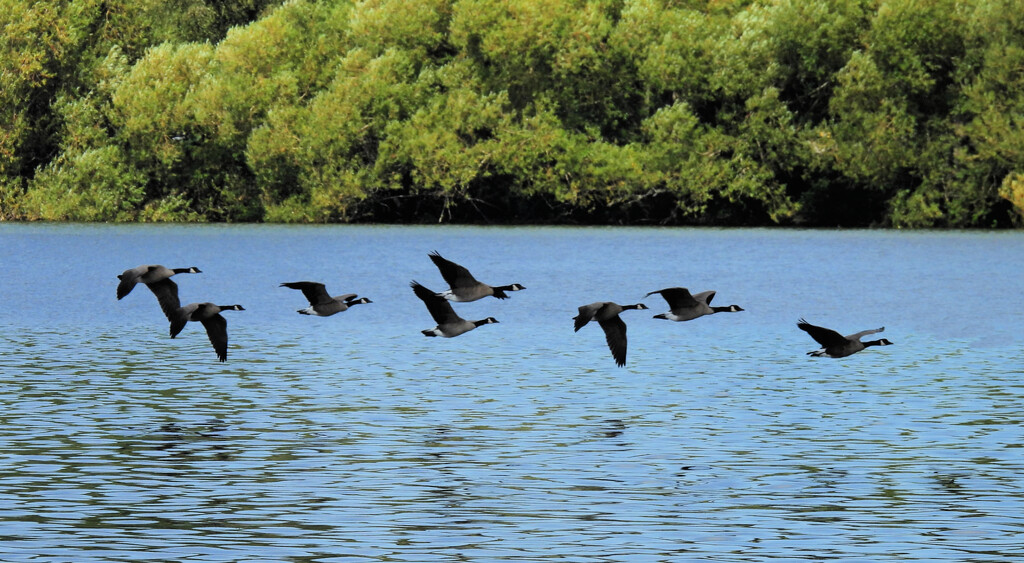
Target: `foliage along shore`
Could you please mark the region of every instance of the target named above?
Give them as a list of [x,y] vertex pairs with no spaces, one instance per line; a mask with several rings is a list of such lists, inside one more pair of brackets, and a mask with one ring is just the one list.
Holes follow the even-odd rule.
[[374,1],[170,0],[0,0],[3,42],[0,46],[0,220],[560,223],[956,227],[1020,227],[1024,201],[1024,11],[1016,0],[731,1],[727,0],[378,0]]

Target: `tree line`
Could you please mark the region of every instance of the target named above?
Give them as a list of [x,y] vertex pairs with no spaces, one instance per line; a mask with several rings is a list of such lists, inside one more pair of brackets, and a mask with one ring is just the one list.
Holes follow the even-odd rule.
[[0,219],[94,221],[413,222],[942,227],[1020,227],[1024,203],[1024,11],[1017,0],[519,0],[510,3],[487,0],[57,0],[0,0]]

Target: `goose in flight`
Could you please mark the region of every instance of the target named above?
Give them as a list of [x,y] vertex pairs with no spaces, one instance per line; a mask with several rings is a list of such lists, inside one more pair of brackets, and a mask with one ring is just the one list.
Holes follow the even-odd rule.
[[449,301],[415,281],[410,284],[415,293],[424,303],[431,315],[438,324],[435,328],[421,331],[425,336],[432,337],[440,336],[448,338],[458,336],[485,324],[499,323],[492,316],[481,320],[471,321],[459,317],[454,311]]
[[872,346],[882,346],[893,345],[890,341],[884,338],[877,340],[861,342],[862,337],[884,331],[884,327],[863,331],[843,337],[836,331],[823,327],[812,325],[801,318],[796,325],[809,334],[823,348],[806,353],[815,357],[825,356],[832,358],[840,358],[848,356]]
[[507,292],[522,290],[526,288],[518,283],[500,286],[490,286],[479,281],[464,267],[442,257],[436,250],[428,255],[439,270],[443,278],[449,284],[449,289],[437,294],[446,299],[458,302],[471,302],[489,296],[504,300],[508,298]]
[[172,338],[176,337],[185,326],[188,321],[197,321],[202,323],[206,330],[207,334],[220,362],[225,362],[227,357],[228,336],[227,331],[227,321],[219,312],[230,310],[240,311],[245,310],[241,305],[234,305],[220,306],[207,302],[205,303],[192,303],[178,309],[173,316],[170,327],[170,334]]
[[117,276],[120,281],[117,288],[117,299],[120,300],[131,292],[138,283],[144,283],[156,297],[166,317],[170,320],[172,315],[180,306],[177,284],[169,278],[177,274],[188,273],[202,273],[197,267],[171,269],[161,265],[142,265],[135,268],[126,270]]
[[721,307],[714,307],[710,304],[716,293],[715,291],[705,291],[692,296],[687,288],[679,287],[674,287],[650,292],[645,297],[655,294],[661,294],[671,308],[669,312],[656,315],[653,318],[675,321],[686,321],[695,319],[703,316],[721,312],[737,312],[745,310],[737,305],[732,305]]
[[290,282],[282,283],[280,287],[287,287],[293,289],[301,290],[311,306],[296,311],[303,315],[330,316],[345,311],[352,305],[372,303],[367,297],[360,298],[355,294],[348,294],[331,297],[328,293],[323,283],[306,281]]
[[595,302],[578,308],[579,314],[574,318],[574,333],[578,331],[592,320],[596,320],[604,331],[608,346],[616,363],[620,367],[625,366],[627,353],[627,329],[626,325],[619,315],[623,310],[636,310],[649,309],[641,303],[630,305],[622,305],[612,302]]

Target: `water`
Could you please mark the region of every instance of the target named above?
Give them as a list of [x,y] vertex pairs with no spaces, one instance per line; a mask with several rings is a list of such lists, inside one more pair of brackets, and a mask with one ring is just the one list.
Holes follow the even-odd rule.
[[[1024,488],[1021,273],[1024,269],[1024,235],[1019,233],[549,228],[0,225],[0,354],[0,561],[641,561],[879,560],[996,561],[1024,557]],[[200,325],[190,325],[173,341],[153,295],[142,285],[117,302],[115,274],[142,263],[200,267],[204,273],[177,277],[183,302],[241,303],[247,311],[226,313],[230,342],[228,363],[219,363]],[[746,310],[677,324],[650,318],[668,308],[658,295],[643,300],[652,310],[624,312],[630,339],[627,367],[616,369],[598,326],[571,329],[577,306],[601,299],[633,304],[649,291],[677,285],[718,290],[715,305],[738,304]],[[507,299],[456,305],[463,317],[501,320],[454,339],[424,338],[419,331],[435,325],[407,285],[413,278],[439,291],[443,282],[426,254],[434,248],[491,284],[521,283],[528,288]],[[808,358],[817,345],[794,324],[800,318],[847,333],[883,326],[894,344],[838,360]],[[375,301],[325,319],[298,315],[302,293],[277,286],[280,282],[322,280],[333,294],[355,292]]]

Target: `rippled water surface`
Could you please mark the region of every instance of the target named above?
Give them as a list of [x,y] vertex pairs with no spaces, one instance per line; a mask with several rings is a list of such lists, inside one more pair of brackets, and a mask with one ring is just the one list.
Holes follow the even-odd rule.
[[[778,559],[1001,561],[1024,557],[1024,438],[1024,310],[1021,295],[1024,236],[1018,233],[546,228],[0,225],[0,445],[0,561],[539,561],[752,561]],[[203,274],[176,277],[183,302],[241,303],[247,310],[226,313],[230,338],[229,361],[219,364],[200,324],[191,324],[173,341],[155,298],[144,286],[116,300],[117,273],[147,263],[199,267]],[[454,339],[424,338],[419,332],[435,324],[407,286],[413,278],[439,291],[444,284],[427,255],[434,248],[491,284],[521,283],[528,288],[507,299],[455,305],[465,318],[497,317],[500,321]],[[652,310],[623,312],[629,335],[628,364],[616,369],[597,325],[571,330],[577,306],[599,300],[633,303],[642,299]],[[837,360],[806,357],[817,345],[794,324],[800,317],[848,333],[881,326],[893,344]],[[650,318],[668,307],[649,291],[677,285],[718,291],[714,305],[738,304],[746,311],[675,323]],[[327,319],[297,315],[303,295],[277,285],[296,280],[323,280],[334,294],[356,292],[375,301]]]

